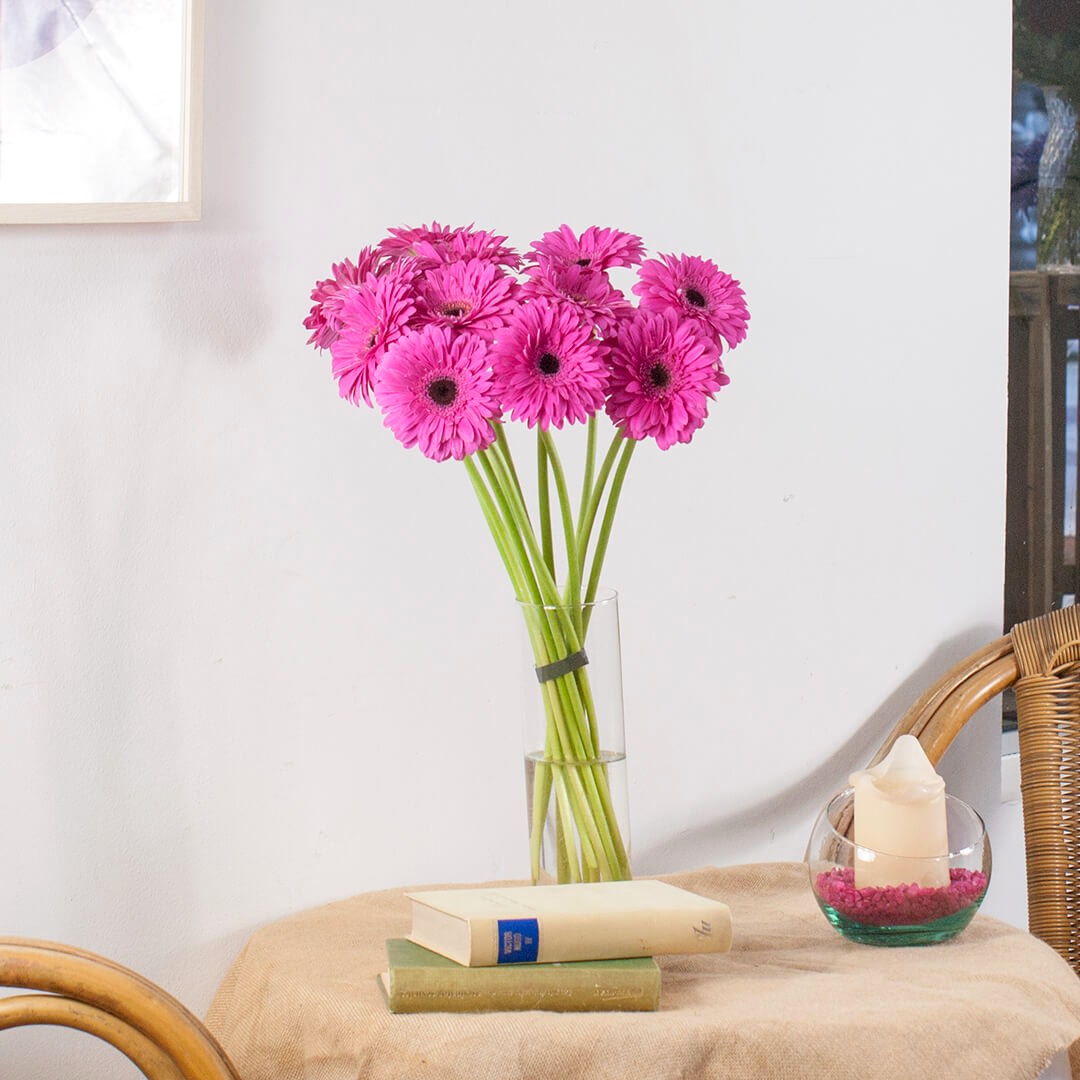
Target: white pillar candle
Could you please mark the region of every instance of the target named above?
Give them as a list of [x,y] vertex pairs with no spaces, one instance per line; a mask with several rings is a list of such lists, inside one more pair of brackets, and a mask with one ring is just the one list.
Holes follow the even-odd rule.
[[854,841],[857,849],[868,849],[856,852],[855,887],[917,884],[926,887],[947,887],[950,882],[947,860],[939,858],[948,854],[944,781],[935,771],[916,737],[903,734],[897,739],[886,758],[874,767],[851,774],[850,782],[854,790]]

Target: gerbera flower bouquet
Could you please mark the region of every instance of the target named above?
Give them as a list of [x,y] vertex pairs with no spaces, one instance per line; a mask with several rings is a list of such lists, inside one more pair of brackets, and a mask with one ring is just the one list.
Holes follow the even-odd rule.
[[[539,880],[544,822],[554,816],[559,880],[627,879],[631,872],[602,753],[588,663],[587,634],[620,494],[637,443],[652,438],[662,451],[693,439],[717,391],[729,381],[720,356],[745,338],[749,315],[740,283],[706,259],[686,255],[646,258],[641,238],[615,229],[590,227],[578,236],[566,225],[541,236],[524,256],[506,245],[507,238],[470,227],[450,228],[434,223],[429,227],[391,229],[382,242],[337,265],[312,291],[309,343],[330,353],[341,397],[378,408],[396,439],[436,461],[461,460],[525,616],[545,712],[545,747],[531,784],[531,859],[533,880]],[[530,495],[522,483],[505,427],[513,421],[535,430],[536,479]],[[580,422],[586,429],[576,500],[553,433]],[[636,267],[636,306],[612,283],[611,269]]]

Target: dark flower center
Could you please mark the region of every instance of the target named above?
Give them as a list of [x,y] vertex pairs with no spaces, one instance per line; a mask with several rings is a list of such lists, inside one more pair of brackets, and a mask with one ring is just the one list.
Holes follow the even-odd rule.
[[456,398],[458,390],[455,380],[448,378],[441,378],[432,381],[427,388],[427,392],[430,399],[439,406],[446,407],[452,404]]
[[657,362],[648,370],[648,377],[651,384],[654,388],[662,389],[669,385],[671,378],[668,368],[662,362]]
[[464,300],[449,300],[440,305],[439,311],[442,315],[449,318],[460,318],[469,313],[472,305]]
[[367,349],[370,350],[374,348],[377,341],[377,335],[378,337],[377,329],[372,329],[367,340]]
[[685,298],[690,304],[698,308],[705,308],[707,304],[705,296],[697,289],[693,287],[688,287],[685,291]]
[[591,262],[591,258],[587,257],[583,257],[577,260],[576,265],[582,267],[588,267]]
[[538,360],[538,368],[541,373],[549,376],[558,373],[560,366],[560,362],[557,356],[550,353],[545,353]]

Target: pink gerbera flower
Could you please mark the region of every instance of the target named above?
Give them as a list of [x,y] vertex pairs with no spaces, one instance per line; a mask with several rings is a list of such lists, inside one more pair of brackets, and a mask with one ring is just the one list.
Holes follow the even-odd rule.
[[644,262],[638,271],[639,281],[632,289],[640,298],[640,307],[646,310],[675,309],[682,317],[696,320],[719,345],[722,338],[732,349],[745,338],[749,314],[740,283],[719,269],[712,261],[693,256],[662,255]]
[[368,405],[376,368],[390,346],[402,337],[416,311],[410,275],[392,271],[380,279],[370,274],[362,287],[344,290],[339,314],[340,330],[331,347],[334,377],[338,379],[340,395],[358,405],[360,396]]
[[421,241],[436,244],[448,242],[459,229],[441,225],[436,221],[429,226],[389,228],[390,235],[379,243],[376,249],[381,256],[392,258],[408,257],[415,254],[415,244]]
[[390,349],[376,371],[375,394],[384,414],[384,423],[405,447],[418,446],[424,455],[438,462],[452,457],[458,460],[491,444],[496,434],[491,422],[500,412],[488,364],[487,343],[475,334],[453,334],[447,327],[431,325],[403,337]]
[[536,298],[518,310],[493,351],[492,364],[495,387],[504,408],[512,409],[511,420],[524,419],[530,428],[538,424],[542,430],[586,420],[603,406],[607,378],[606,347],[594,338],[591,325],[583,323],[577,310],[565,303]]
[[395,258],[412,257],[424,268],[447,262],[463,261],[475,258],[498,265],[517,268],[521,261],[519,254],[505,244],[507,237],[476,229],[472,225],[461,227],[446,227],[434,222],[429,226],[414,228],[390,228],[391,236],[380,243],[378,249],[381,254]]
[[420,301],[419,314],[422,322],[429,322],[455,329],[470,329],[489,339],[504,324],[513,310],[517,283],[496,265],[476,259],[445,264],[426,271],[417,281]]
[[545,297],[550,299],[567,301],[578,309],[583,321],[597,328],[602,337],[614,335],[622,321],[632,315],[633,308],[620,291],[613,287],[605,273],[574,265],[558,266],[552,263],[543,263],[537,273],[527,278],[521,287],[522,294],[528,297]]
[[705,421],[709,400],[720,387],[730,381],[719,365],[717,348],[692,322],[679,319],[674,311],[653,312],[639,311],[635,318],[623,325],[611,351],[607,412],[614,422],[634,438],[654,437],[660,449],[666,449],[678,442],[688,442]]
[[378,273],[382,259],[370,246],[360,250],[356,264],[347,258],[341,263],[331,265],[332,277],[317,282],[311,293],[311,299],[316,302],[302,324],[312,332],[307,344],[313,344],[320,349],[329,348],[337,335],[339,327],[338,315],[344,290],[360,285],[369,273]]
[[520,266],[521,258],[517,252],[504,244],[506,237],[470,228],[461,230],[444,242],[417,241],[414,247],[416,262],[423,268],[443,263],[477,259],[499,266],[515,269]]
[[545,233],[541,239],[531,244],[541,262],[546,261],[559,266],[575,265],[592,270],[604,270],[616,266],[632,266],[640,262],[645,250],[640,237],[615,229],[590,226],[578,238],[568,225],[563,224],[557,231]]

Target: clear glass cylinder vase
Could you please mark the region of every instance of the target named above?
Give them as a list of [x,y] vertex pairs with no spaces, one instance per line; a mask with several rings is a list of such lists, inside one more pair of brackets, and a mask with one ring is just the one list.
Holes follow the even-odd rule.
[[521,603],[522,633],[523,739],[532,882],[548,881],[567,882],[630,879],[629,823],[619,621],[617,593],[607,590],[591,603],[569,606]]
[[1054,87],[1044,88],[1047,113],[1048,130],[1039,164],[1037,207],[1036,267],[1040,271],[1080,272],[1080,139],[1077,134],[1077,114],[1075,106]]

